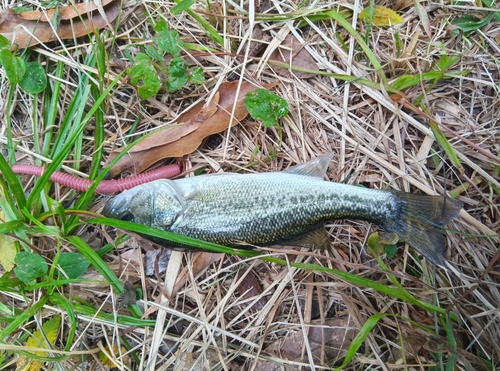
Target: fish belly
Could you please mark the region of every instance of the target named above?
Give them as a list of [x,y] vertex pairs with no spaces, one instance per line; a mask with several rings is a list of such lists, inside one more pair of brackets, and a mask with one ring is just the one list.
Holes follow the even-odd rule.
[[391,193],[324,181],[315,177],[282,173],[266,173],[240,176],[236,174],[183,179],[176,182],[185,197],[185,208],[171,228],[173,232],[211,242],[229,245],[245,243],[258,245],[274,243],[306,232],[318,226],[319,223],[329,220],[347,218],[369,220],[383,226],[385,218],[394,216],[397,211],[397,203]]

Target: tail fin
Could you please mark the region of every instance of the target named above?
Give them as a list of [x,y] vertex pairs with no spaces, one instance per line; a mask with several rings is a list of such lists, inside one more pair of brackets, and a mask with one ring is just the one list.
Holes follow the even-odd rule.
[[443,236],[442,227],[456,218],[463,206],[462,202],[447,197],[437,196],[420,195],[400,192],[394,192],[394,194],[401,203],[401,213],[397,219],[386,224],[386,229],[398,234],[400,238],[408,243],[420,253],[428,259],[439,266],[446,267],[444,239]]

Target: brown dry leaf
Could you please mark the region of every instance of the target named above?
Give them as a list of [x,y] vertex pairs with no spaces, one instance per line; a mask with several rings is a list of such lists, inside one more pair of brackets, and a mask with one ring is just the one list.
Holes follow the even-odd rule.
[[[180,371],[204,371],[208,369],[215,369],[217,365],[220,365],[220,351],[211,348],[205,350],[191,353],[189,352],[178,352],[174,369]],[[224,369],[228,369],[232,371],[239,371],[243,368],[235,361],[226,362]]]
[[[125,171],[132,173],[140,173],[155,163],[166,158],[179,157],[191,153],[197,149],[205,138],[209,136],[223,131],[236,124],[247,116],[248,112],[244,104],[244,99],[247,93],[260,88],[247,80],[241,84],[241,88],[237,97],[239,81],[232,82],[226,82],[221,85],[219,91],[217,110],[212,115],[210,108],[204,108],[204,102],[199,103],[183,114],[179,116],[177,122],[186,123],[196,119],[198,117],[207,117],[196,130],[193,131],[177,140],[171,142],[164,145],[139,151],[134,150],[123,156],[110,170],[110,175],[113,177]],[[158,135],[164,140],[164,136],[168,135],[169,131],[160,130]],[[148,137],[148,143],[153,143],[156,139],[156,133]],[[117,153],[112,153],[107,160],[108,164],[115,157]],[[236,105],[234,112],[234,118],[231,122],[231,113],[233,109],[233,105]],[[276,84],[269,84],[264,87],[269,88]]]
[[192,260],[191,266],[189,267],[185,266],[178,276],[174,287],[172,291],[172,297],[183,287],[187,280],[189,276],[189,271],[192,270],[194,277],[200,273],[205,269],[214,263],[223,258],[225,254],[221,253],[201,252],[196,253]]
[[[269,59],[282,63],[288,64],[294,67],[298,67],[313,70],[317,70],[317,65],[314,59],[310,54],[293,34],[289,34],[278,48],[274,50]],[[291,77],[292,71],[288,69],[279,67],[274,67],[275,71],[279,74],[286,77]],[[310,73],[298,71],[293,71],[293,75],[299,78],[307,78],[313,76]]]
[[[343,358],[357,331],[353,322],[350,316],[326,319],[323,324],[318,320],[311,323],[308,333],[308,339],[314,359],[315,364],[320,365]],[[308,362],[302,359],[304,344],[303,330],[298,330],[275,342],[263,351],[270,356],[286,360],[301,361]],[[256,369],[269,371],[276,370],[295,370],[296,368],[291,366],[287,367],[286,362],[283,364],[270,361],[259,360]]]
[[238,285],[236,289],[242,299],[250,299],[260,297],[259,299],[252,307],[257,310],[262,310],[267,302],[266,297],[261,297],[262,289],[257,280],[252,272],[246,272],[246,270],[239,270],[238,274],[236,279],[239,280],[241,276],[246,275],[243,279]]
[[[10,9],[6,9],[0,12],[0,33],[20,48],[25,48],[36,45],[42,42],[49,42],[59,39],[72,39],[92,33],[94,29],[101,29],[116,18],[120,10],[121,5],[121,1],[103,0],[102,4],[106,15],[106,20],[98,11],[98,6],[93,2],[71,5],[49,10],[44,12],[38,11],[22,12],[17,14]],[[55,17],[60,17],[60,22],[55,35],[53,27],[50,22]]]
[[130,152],[138,152],[148,150],[155,147],[163,146],[176,141],[197,129],[204,122],[214,115],[217,111],[220,97],[220,93],[218,91],[211,101],[206,103],[198,112],[191,112],[197,114],[193,117],[188,119],[187,121],[165,127],[140,141],[137,145],[130,149]]

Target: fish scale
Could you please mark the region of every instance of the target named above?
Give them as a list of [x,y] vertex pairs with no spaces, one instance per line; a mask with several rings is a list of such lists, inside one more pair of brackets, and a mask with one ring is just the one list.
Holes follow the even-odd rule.
[[[111,217],[128,220],[210,242],[233,246],[244,244],[257,245],[274,244],[298,238],[313,231],[324,222],[337,219],[358,219],[371,221],[387,231],[395,233],[436,264],[444,266],[444,242],[441,226],[456,218],[462,206],[461,202],[438,196],[417,195],[391,190],[377,190],[322,180],[332,155],[330,154],[280,172],[249,174],[233,174],[229,173],[199,176],[176,180],[161,180],[138,186],[115,197],[105,208],[104,214]],[[170,241],[155,240],[165,246],[174,247]]]
[[[243,241],[250,244],[262,244],[280,240],[309,230],[322,221],[348,217],[366,219],[381,223],[387,216],[388,208],[383,206],[390,205],[391,194],[362,188],[357,189],[359,194],[353,195],[351,187],[336,183],[326,182],[310,176],[282,173],[276,180],[276,173],[242,175],[237,174],[209,176],[202,178],[195,177],[176,181],[178,187],[182,190],[186,205],[178,218],[170,228],[170,231],[208,241],[224,244],[233,244],[237,241]],[[162,187],[159,182],[155,186]]]

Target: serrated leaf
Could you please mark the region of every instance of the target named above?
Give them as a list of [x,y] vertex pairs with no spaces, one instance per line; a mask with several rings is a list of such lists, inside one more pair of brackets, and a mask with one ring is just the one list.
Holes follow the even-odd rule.
[[175,77],[179,77],[186,76],[187,68],[188,70],[188,65],[186,61],[183,60],[185,59],[179,58],[175,58],[170,62],[169,69],[169,75]]
[[149,62],[149,57],[145,56],[148,58],[148,61],[145,61],[136,63],[129,69],[127,71],[131,79],[130,83],[137,87],[139,96],[143,99],[148,99],[156,95],[162,86],[161,81],[156,70],[153,65]]
[[167,83],[167,85],[169,92],[174,92],[178,90],[183,88],[189,80],[188,76],[183,76],[177,77],[173,76],[169,76]]
[[45,260],[39,255],[34,253],[28,252],[19,252],[15,257],[14,262],[18,266],[14,268],[14,272],[19,279],[23,282],[28,283],[46,274],[48,270],[48,266]]
[[86,272],[90,264],[90,262],[82,255],[78,253],[69,252],[67,253],[63,253],[59,256],[58,265],[64,276],[70,279],[79,277]]
[[[25,346],[30,347],[51,349],[58,335],[61,317],[57,316],[56,315],[42,325],[42,331],[36,330],[30,338],[26,341]],[[44,362],[28,357],[25,355],[21,355],[16,363],[16,371],[39,371],[43,365]],[[38,352],[28,352],[39,357],[49,357],[47,352],[40,351]]]
[[365,7],[359,15],[360,19],[375,26],[385,27],[389,26],[393,26],[399,24],[403,22],[403,18],[391,9],[380,5],[376,5],[373,7]]
[[135,59],[135,62],[138,63],[144,62],[145,63],[151,63],[152,61],[150,57],[146,54],[142,53],[138,53]]
[[0,64],[4,67],[7,77],[12,85],[18,84],[22,79],[25,73],[25,62],[21,58],[14,56],[10,50],[6,49],[0,49]]
[[199,67],[194,67],[196,68],[192,68],[189,76],[189,80],[194,83],[197,84],[203,84],[205,80],[204,76],[204,72],[203,68]]
[[169,92],[173,92],[177,90],[181,89],[185,86],[189,79],[190,78],[186,75],[187,71],[188,65],[182,58],[174,58],[171,62],[169,66],[169,71],[168,69],[169,74],[168,78],[167,85]]
[[183,43],[179,36],[178,32],[169,30],[167,26],[161,22],[156,26],[155,30],[159,31],[159,36],[153,39],[157,45],[159,49],[165,52],[170,53],[175,59],[179,56],[181,48],[183,47]]
[[246,108],[253,119],[260,120],[263,122],[264,126],[269,127],[277,125],[278,119],[288,114],[289,110],[287,101],[266,89],[258,89],[247,94],[244,101]]
[[26,65],[26,71],[22,79],[19,83],[20,87],[27,92],[33,94],[37,94],[41,92],[46,89],[47,83],[47,77],[44,68],[37,62],[28,62]]
[[163,53],[160,53],[157,48],[154,47],[150,45],[149,45],[145,47],[145,51],[148,56],[160,62],[163,62]]
[[391,259],[396,256],[398,249],[396,245],[391,244],[387,244],[386,246],[385,244],[385,253],[388,259]]
[[163,31],[168,30],[168,24],[163,20],[162,20],[155,25],[154,29],[156,32],[160,32]]

